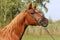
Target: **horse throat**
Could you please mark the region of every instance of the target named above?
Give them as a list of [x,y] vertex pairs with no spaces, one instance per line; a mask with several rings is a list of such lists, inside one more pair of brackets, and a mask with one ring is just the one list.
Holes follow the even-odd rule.
[[25,19],[24,21],[20,26],[17,31],[17,28],[15,34],[16,32],[16,34],[19,38],[19,40],[21,40],[23,36],[28,25],[26,24]]
[[25,31],[27,27],[28,26],[27,21],[23,15],[22,19],[18,20],[18,21],[15,25],[17,26],[14,28],[14,32],[16,36],[17,35],[19,39],[20,40],[21,40]]

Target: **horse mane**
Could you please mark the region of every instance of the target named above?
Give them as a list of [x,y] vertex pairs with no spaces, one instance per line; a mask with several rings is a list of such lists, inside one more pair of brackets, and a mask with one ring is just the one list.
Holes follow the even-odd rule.
[[[25,14],[26,13],[22,12],[18,14],[8,25],[1,29],[3,30],[0,31],[5,32],[9,32],[14,30],[16,26],[17,29],[20,23],[22,23],[25,16]],[[23,15],[23,16],[22,17],[22,15]]]

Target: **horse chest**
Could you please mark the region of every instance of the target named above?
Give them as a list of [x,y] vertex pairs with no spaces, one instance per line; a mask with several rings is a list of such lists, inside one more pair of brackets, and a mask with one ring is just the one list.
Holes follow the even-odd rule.
[[4,33],[1,35],[0,33],[0,40],[18,40],[20,39],[16,36],[14,32],[13,31],[11,35],[11,33],[6,33],[8,32]]

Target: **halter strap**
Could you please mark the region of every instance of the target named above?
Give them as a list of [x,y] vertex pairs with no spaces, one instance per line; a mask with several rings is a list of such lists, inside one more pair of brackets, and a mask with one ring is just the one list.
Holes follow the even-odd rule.
[[[38,20],[35,18],[33,14],[29,14],[29,16],[31,16],[36,22],[37,23],[39,24]],[[28,11],[28,13],[29,13],[29,12]]]

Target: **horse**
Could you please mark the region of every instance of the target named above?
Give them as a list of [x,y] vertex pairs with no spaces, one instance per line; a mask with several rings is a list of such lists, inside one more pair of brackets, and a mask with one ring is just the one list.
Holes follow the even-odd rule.
[[32,3],[30,3],[28,8],[26,8],[28,9],[23,12],[20,12],[9,24],[4,27],[5,28],[0,29],[0,40],[22,40],[23,35],[26,29],[29,25],[35,25],[36,26],[37,25],[45,27],[47,27],[48,23],[48,19],[44,17],[46,16],[41,15],[41,14],[36,8],[36,6],[32,7]]

